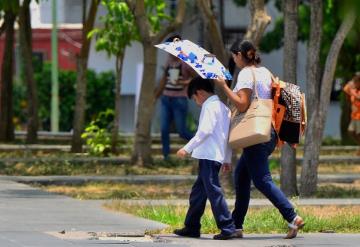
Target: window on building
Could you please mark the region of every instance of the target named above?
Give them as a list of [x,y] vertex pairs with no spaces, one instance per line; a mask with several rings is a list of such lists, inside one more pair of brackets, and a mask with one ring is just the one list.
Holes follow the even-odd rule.
[[64,22],[67,23],[82,23],[83,9],[83,1],[81,0],[63,0],[64,2]]

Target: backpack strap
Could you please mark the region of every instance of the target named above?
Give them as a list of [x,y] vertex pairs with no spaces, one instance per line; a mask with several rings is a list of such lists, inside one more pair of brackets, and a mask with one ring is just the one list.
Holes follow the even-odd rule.
[[274,94],[273,97],[273,107],[272,120],[272,124],[274,129],[277,134],[278,141],[277,142],[277,147],[279,148],[283,146],[285,142],[281,140],[279,136],[280,128],[282,121],[284,117],[285,111],[286,110],[284,106],[280,104],[279,103],[281,85],[280,81],[277,76],[276,78],[270,71],[272,83],[272,89]]
[[305,95],[303,92],[301,95],[301,105],[302,103],[301,110],[301,125],[300,127],[301,135],[304,135],[307,124],[307,113],[306,104]]
[[278,133],[280,131],[280,127],[286,110],[284,106],[280,104],[279,105],[279,100],[281,92],[280,93],[281,87],[281,83],[278,78],[272,77],[272,89],[274,93],[273,98],[274,103],[273,112],[273,126],[275,130]]

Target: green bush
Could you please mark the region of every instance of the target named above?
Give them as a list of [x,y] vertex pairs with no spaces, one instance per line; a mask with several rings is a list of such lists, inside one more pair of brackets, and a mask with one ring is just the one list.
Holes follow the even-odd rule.
[[86,127],[84,132],[81,137],[85,140],[91,154],[98,156],[106,156],[110,153],[111,149],[111,132],[112,124],[114,117],[114,110],[109,109],[104,112],[102,112]]
[[[114,106],[115,75],[112,71],[108,72],[103,72],[98,74],[91,70],[88,70],[87,75],[87,101],[85,118],[86,124],[93,120],[98,113]],[[72,128],[73,118],[73,114],[75,106],[76,88],[76,71],[71,71],[59,70],[59,85],[60,119],[59,118],[60,131],[70,131]],[[34,77],[37,83],[38,91],[39,106],[40,130],[50,130],[51,102],[51,63],[46,63],[41,68],[37,68],[35,72]],[[24,83],[16,82],[14,86],[14,114],[17,128],[19,128],[26,123],[26,107],[27,103],[26,94],[26,87]]]

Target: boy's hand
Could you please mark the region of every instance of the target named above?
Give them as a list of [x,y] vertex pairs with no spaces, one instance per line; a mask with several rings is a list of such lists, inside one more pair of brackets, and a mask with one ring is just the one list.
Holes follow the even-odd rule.
[[223,173],[226,173],[231,172],[232,168],[232,165],[229,163],[224,163],[221,168]]
[[186,157],[187,153],[183,148],[182,148],[178,150],[176,155],[181,158],[182,158]]

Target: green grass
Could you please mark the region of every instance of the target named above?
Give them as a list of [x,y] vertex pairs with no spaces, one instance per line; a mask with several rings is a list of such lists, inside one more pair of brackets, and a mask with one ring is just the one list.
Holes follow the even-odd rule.
[[[304,219],[306,224],[302,232],[322,232],[327,231],[343,233],[358,233],[360,230],[360,206],[346,207],[323,206],[325,207],[300,207],[296,210]],[[169,225],[169,227],[163,231],[169,233],[175,229],[183,226],[184,221],[187,208],[183,206],[151,206],[129,205],[124,205],[123,203],[114,201],[115,202],[104,204],[107,209],[129,213],[141,217],[161,222]],[[272,207],[264,208],[250,208],[244,224],[245,233],[285,233],[287,229],[286,223],[276,209]],[[210,208],[207,208],[205,213],[201,220],[202,228],[202,233],[216,233],[219,231],[216,226]]]

